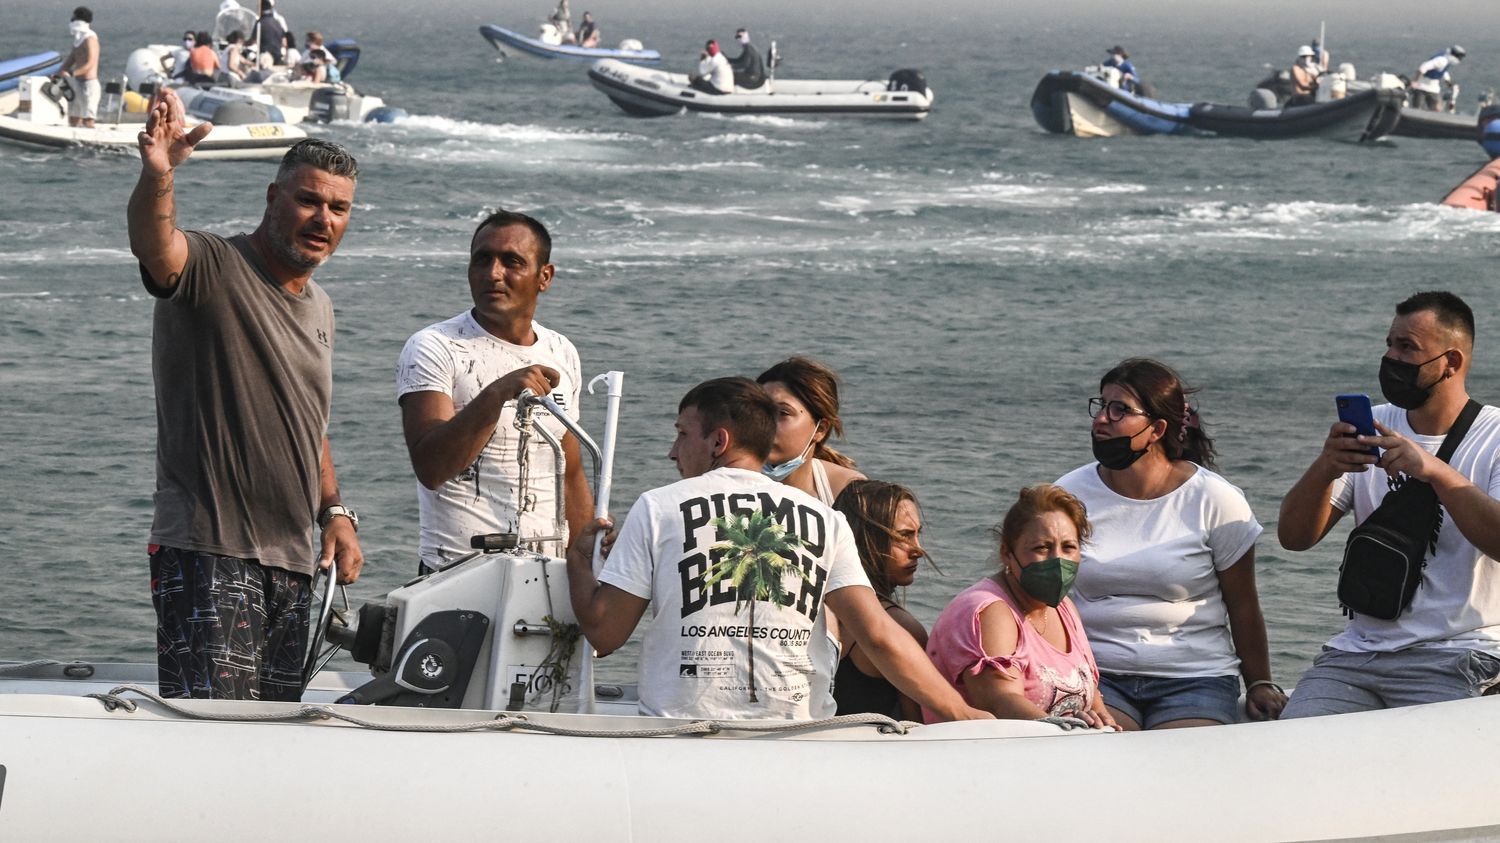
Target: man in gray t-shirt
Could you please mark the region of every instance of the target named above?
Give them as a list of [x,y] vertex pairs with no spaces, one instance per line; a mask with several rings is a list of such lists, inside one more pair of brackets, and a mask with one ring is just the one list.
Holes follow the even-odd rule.
[[[339,145],[311,138],[292,147],[281,162],[258,229],[229,239],[175,227],[174,172],[210,130],[206,124],[185,132],[182,103],[167,90],[155,100],[139,140],[143,169],[128,206],[129,237],[147,291],[157,298],[153,327],[153,362],[158,418],[157,485],[150,546],[152,594],[158,620],[159,683],[164,696],[298,700],[307,639],[311,575],[317,566],[336,565],[339,582],[355,581],[363,564],[354,512],[341,504],[326,433],[332,393],[333,310],[327,295],[311,279],[312,271],[334,253],[348,224],[357,174],[356,161]],[[313,548],[313,524],[323,527],[320,547]]]

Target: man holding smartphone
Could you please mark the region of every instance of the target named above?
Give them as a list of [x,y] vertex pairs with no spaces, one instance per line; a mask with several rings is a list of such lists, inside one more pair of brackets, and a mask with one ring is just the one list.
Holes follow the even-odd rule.
[[1283,719],[1377,709],[1480,696],[1500,681],[1500,466],[1500,409],[1485,405],[1448,463],[1435,454],[1469,400],[1465,381],[1471,366],[1475,330],[1472,311],[1458,296],[1447,292],[1422,292],[1397,305],[1380,370],[1381,390],[1389,403],[1373,408],[1376,436],[1357,435],[1354,424],[1334,423],[1318,457],[1282,501],[1278,534],[1282,547],[1299,552],[1317,544],[1347,511],[1362,523],[1379,505],[1389,488],[1387,479],[1401,473],[1432,486],[1445,513],[1434,551],[1427,556],[1421,582],[1409,607],[1392,621],[1354,614],[1343,632],[1330,641],[1301,679],[1282,715]]

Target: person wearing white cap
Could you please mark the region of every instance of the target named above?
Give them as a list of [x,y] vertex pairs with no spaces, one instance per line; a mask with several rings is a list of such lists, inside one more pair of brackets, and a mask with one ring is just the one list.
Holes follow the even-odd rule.
[[1318,84],[1318,79],[1322,71],[1312,47],[1307,44],[1298,48],[1297,58],[1290,71],[1293,84],[1294,94],[1285,105],[1292,106],[1311,104],[1314,100]]
[[1442,89],[1444,85],[1455,88],[1450,72],[1451,68],[1459,63],[1466,55],[1466,51],[1461,46],[1455,45],[1446,50],[1433,56],[1419,66],[1411,85],[1412,105],[1423,110],[1436,111],[1441,110],[1442,100]]

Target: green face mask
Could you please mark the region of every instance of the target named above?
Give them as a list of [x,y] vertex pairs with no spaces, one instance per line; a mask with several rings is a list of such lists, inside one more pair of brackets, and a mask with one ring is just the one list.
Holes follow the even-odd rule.
[[1073,586],[1078,568],[1078,562],[1060,556],[1033,563],[1022,569],[1018,579],[1019,585],[1028,595],[1052,607],[1058,606],[1067,595]]

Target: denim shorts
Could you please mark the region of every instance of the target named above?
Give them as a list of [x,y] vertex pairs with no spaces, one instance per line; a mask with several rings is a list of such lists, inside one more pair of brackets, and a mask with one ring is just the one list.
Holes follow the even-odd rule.
[[1240,680],[1238,676],[1167,678],[1100,672],[1100,690],[1105,704],[1129,717],[1144,729],[1152,729],[1165,723],[1187,719],[1206,719],[1230,725],[1239,721]]

